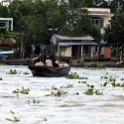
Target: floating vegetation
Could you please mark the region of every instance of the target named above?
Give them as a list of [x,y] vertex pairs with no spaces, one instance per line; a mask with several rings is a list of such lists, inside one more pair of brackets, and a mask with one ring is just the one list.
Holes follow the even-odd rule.
[[67,84],[66,86],[62,86],[58,87],[58,88],[54,86],[54,85],[50,88],[45,87],[45,90],[52,90],[50,89],[55,90],[60,90],[62,88],[71,88],[75,85],[71,84]]
[[11,68],[9,71],[10,72],[6,74],[17,74],[17,73],[16,69],[12,70]]
[[15,75],[16,74],[20,74],[22,72],[17,72],[17,70],[15,69],[10,69],[8,73],[7,71],[7,74],[11,74]]
[[17,89],[12,92],[15,93],[20,93],[25,94],[29,94],[29,90],[30,92],[29,88],[25,89],[23,86],[22,89]]
[[72,88],[73,86],[73,84],[69,84],[66,86],[60,86],[60,88]]
[[112,82],[114,83],[111,83],[113,87],[124,87],[124,82],[123,84],[119,83],[118,83]]
[[56,96],[60,96],[68,93],[65,91],[59,90],[56,92],[51,92],[51,94],[47,94],[46,96],[52,96],[52,95]]
[[72,72],[65,78],[72,79],[87,79],[89,78],[82,76],[81,78],[76,72]]
[[105,68],[107,67],[103,65],[99,65],[96,67],[91,67],[85,66],[84,69],[97,70],[107,69]]
[[58,88],[54,86],[52,86],[53,91],[54,90],[58,90]]
[[103,92],[101,92],[98,90],[94,90],[94,85],[91,85],[87,84],[88,88],[86,92],[83,93],[86,95],[94,95],[92,94],[99,95],[103,95]]
[[88,88],[86,92],[84,92],[84,94],[89,95],[93,95],[93,88]]
[[95,90],[95,92],[93,92],[97,95],[103,95],[103,92],[98,91],[100,90]]
[[38,104],[41,102],[38,100],[33,99],[33,101],[28,100],[28,104],[30,104],[32,101],[35,105],[37,103]]
[[108,76],[101,76],[101,79],[108,79]]
[[124,78],[119,79],[122,81],[124,81]]
[[26,75],[31,74],[27,72],[26,72],[22,73]]
[[[105,81],[104,84],[100,84],[100,85],[105,87],[109,84],[113,85],[111,86],[114,87],[124,87],[124,83],[120,84],[122,83],[116,83],[118,77],[119,79],[119,76],[101,76],[101,79],[106,79],[106,83]],[[123,81],[124,79],[122,78],[119,80]]]
[[13,116],[13,119],[6,118],[6,120],[14,122],[19,122],[20,121],[17,117],[16,118],[14,114],[15,114],[11,109],[10,113],[11,112]]
[[88,82],[84,81],[78,81],[78,83],[82,83],[86,84]]

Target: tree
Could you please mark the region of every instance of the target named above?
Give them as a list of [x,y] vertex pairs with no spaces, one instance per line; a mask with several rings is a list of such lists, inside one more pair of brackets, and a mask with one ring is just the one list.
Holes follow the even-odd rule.
[[9,17],[9,12],[6,6],[2,6],[0,3],[0,17]]
[[123,33],[124,35],[124,24],[123,26],[124,22],[124,13],[116,13],[111,21],[111,24],[109,25],[107,25],[106,29],[105,27],[105,32],[104,39],[108,41],[107,42],[108,45],[113,47],[116,48],[116,55],[120,54],[119,53],[119,49],[122,48],[123,48],[124,37]]
[[73,0],[69,0],[68,11],[68,16],[67,16],[65,24],[61,29],[59,33],[64,35],[77,36],[91,35],[95,40],[98,43],[100,43],[101,36],[100,29],[99,27],[93,24],[91,18],[88,14],[87,8],[86,10],[85,7],[85,1],[81,1],[79,0],[77,1]]
[[11,33],[8,31],[7,27],[0,27],[0,40],[5,41],[6,38],[10,38],[11,37]]
[[[38,0],[31,1],[27,0],[23,1],[19,0],[13,0],[9,6],[8,8],[10,12],[10,16],[14,18],[14,30],[18,36],[19,38],[19,34],[24,34],[23,37],[24,46],[25,48],[31,45],[32,44],[48,43],[50,38],[53,33],[56,33],[54,29],[58,28],[58,33],[65,35],[80,36],[89,34],[90,35],[94,37],[98,43],[98,39],[100,39],[100,33],[99,28],[92,23],[90,16],[88,16],[87,10],[82,8],[86,6],[85,4],[85,0],[80,1],[80,0],[74,1],[76,0],[69,0],[69,4],[63,0],[61,0],[58,4],[58,0],[48,0],[44,1]],[[49,29],[53,29],[51,31],[51,33]],[[18,40],[19,45],[20,41]],[[96,33],[93,32],[95,31]],[[20,38],[21,39],[22,35]]]
[[124,12],[121,10],[124,10],[124,1],[122,0],[113,0],[110,2],[110,6],[111,12],[116,13],[118,11],[119,11],[122,12],[120,11]]

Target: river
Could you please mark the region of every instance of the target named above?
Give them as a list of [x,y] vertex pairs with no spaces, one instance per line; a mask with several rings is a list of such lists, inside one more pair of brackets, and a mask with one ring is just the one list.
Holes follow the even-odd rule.
[[[2,80],[0,80],[0,124],[124,124],[124,117],[123,119],[124,112],[124,86],[122,85],[124,82],[124,69],[108,68],[100,70],[101,69],[92,69],[76,68],[72,67],[70,73],[75,73],[81,77],[83,76],[87,78],[81,79],[68,79],[65,77],[44,78],[38,77],[33,77],[29,69],[25,66],[0,66],[0,73]],[[88,91],[89,86],[94,86],[94,91],[92,95],[87,95],[85,91]],[[15,70],[16,74],[11,74],[9,70]],[[99,92],[95,93],[96,89]],[[112,80],[114,83],[112,86]],[[105,86],[105,82],[108,84]],[[13,93],[17,91],[19,93]],[[115,84],[118,84],[117,87]]]

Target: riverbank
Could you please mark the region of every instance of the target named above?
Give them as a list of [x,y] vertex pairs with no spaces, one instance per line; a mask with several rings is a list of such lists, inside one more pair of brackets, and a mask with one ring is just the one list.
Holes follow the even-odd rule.
[[[86,67],[84,66],[91,67],[96,67],[100,66],[111,67],[123,67],[124,66],[124,62],[120,62],[117,60],[103,61],[96,61],[98,60],[94,61],[90,60],[91,61],[83,61],[80,59],[74,59],[76,60],[72,62],[71,60],[69,63],[71,67],[84,67]],[[40,58],[36,57],[34,58],[30,59],[32,58],[18,59],[11,59],[1,60],[0,62],[1,64],[14,65],[28,65],[32,63],[34,63],[40,60],[38,59]]]
[[95,62],[84,62],[82,66],[95,67],[101,66],[110,67],[123,67],[124,65],[124,63],[115,62],[111,61],[97,61]]
[[[0,102],[0,124],[93,124],[91,123],[98,124],[123,124],[124,118],[120,115],[124,115],[124,93],[123,86],[124,80],[123,82],[124,77],[123,75],[124,69],[117,69],[111,68],[91,70],[93,69],[71,68],[71,72],[80,76],[78,77],[83,77],[83,79],[70,79],[63,77],[54,77],[50,78],[46,77],[42,78],[43,77],[33,77],[29,69],[25,66],[0,66],[0,73],[3,80],[0,81],[0,95],[1,93]],[[9,73],[10,69],[14,70],[18,73],[13,74]],[[88,95],[90,90],[93,94]]]

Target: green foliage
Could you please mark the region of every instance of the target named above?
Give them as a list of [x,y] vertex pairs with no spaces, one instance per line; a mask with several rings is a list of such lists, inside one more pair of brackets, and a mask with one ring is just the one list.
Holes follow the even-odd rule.
[[14,70],[10,69],[9,72],[9,74],[17,74],[17,70],[15,68]]
[[46,94],[46,96],[52,96],[50,95],[59,96],[60,98],[61,95],[66,94],[67,94],[67,92],[62,90],[59,90],[55,92],[51,92],[51,94]]
[[[38,0],[31,1],[27,0],[23,1],[19,0],[13,0],[10,4],[8,8],[10,13],[10,17],[14,17],[14,31],[19,32],[24,32],[23,41],[25,48],[28,47],[32,44],[44,43],[48,43],[49,40],[53,33],[57,33],[57,32],[47,30],[50,28],[58,28],[58,33],[60,34],[72,36],[79,36],[90,35],[94,38],[97,43],[99,43],[101,36],[99,28],[92,23],[91,18],[88,14],[86,9],[81,8],[86,6],[85,1],[85,0],[80,1],[80,0],[75,1],[73,0],[69,0],[69,5],[68,3],[64,1],[60,1],[59,5],[57,0],[48,0],[44,1]],[[19,46],[19,42],[22,37],[18,35],[19,36],[15,36],[19,38],[17,41],[18,46]]]
[[6,120],[14,122],[19,122],[20,120],[16,117],[14,112],[12,110],[10,111],[13,116],[13,119],[6,118]]
[[24,72],[23,74],[28,75],[29,73],[28,72]]
[[71,79],[87,79],[87,77],[82,76],[81,78],[76,72],[72,72],[68,75],[67,76],[66,78]]
[[8,31],[7,27],[5,27],[1,26],[0,29],[0,40],[5,41],[5,39],[11,37],[11,33]]
[[9,17],[9,11],[7,7],[0,4],[0,17],[5,17],[3,18],[8,17]]
[[83,93],[86,95],[91,95],[95,94],[96,95],[103,95],[103,92],[100,92],[99,89],[97,90],[94,89],[94,85],[91,85],[87,84],[88,89]]
[[[118,77],[116,76],[101,76],[101,79],[106,79],[106,80],[103,85],[101,83],[100,85],[104,87],[105,87],[109,84],[113,87],[124,87],[124,83],[118,83],[116,82]],[[119,79],[122,81],[123,81],[123,78]]]
[[30,92],[29,88],[25,89],[23,86],[22,89],[17,89],[12,92],[15,93],[20,93],[25,94],[29,94],[29,90]]
[[106,69],[107,68],[103,65],[99,65],[96,67],[90,67],[86,66],[84,67],[85,69],[98,70]]

